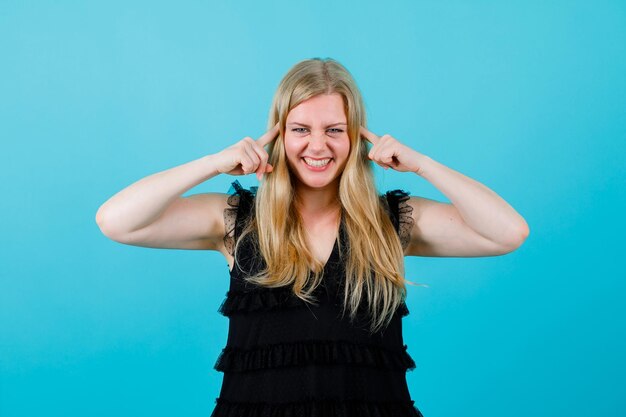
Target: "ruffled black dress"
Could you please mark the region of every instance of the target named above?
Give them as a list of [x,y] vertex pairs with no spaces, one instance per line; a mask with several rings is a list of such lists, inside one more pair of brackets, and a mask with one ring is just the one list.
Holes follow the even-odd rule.
[[[289,287],[265,288],[243,281],[246,271],[255,272],[264,262],[254,248],[251,235],[247,235],[241,243],[236,264],[231,272],[230,287],[218,311],[230,319],[227,343],[215,363],[215,369],[224,373],[221,390],[211,417],[423,417],[410,397],[405,376],[406,371],[415,369],[415,364],[403,342],[401,318],[409,313],[405,303],[401,305],[387,328],[370,336],[365,320],[363,327],[349,320],[348,314],[341,318],[342,299],[339,294],[344,273],[342,258],[337,241],[324,268],[324,280],[313,292],[318,305],[308,304],[293,295]],[[228,199],[230,207],[225,212],[226,230],[225,243],[231,252],[247,220],[254,215],[255,186],[247,191],[235,180],[234,191]],[[412,225],[411,208],[406,202],[408,194],[400,190],[393,190],[380,197],[405,247],[408,242],[408,234]],[[347,243],[342,221],[338,238]]]

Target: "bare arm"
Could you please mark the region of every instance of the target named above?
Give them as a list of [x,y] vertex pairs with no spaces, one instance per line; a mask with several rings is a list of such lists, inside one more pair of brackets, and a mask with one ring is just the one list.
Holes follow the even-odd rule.
[[173,168],[147,176],[125,188],[107,200],[97,211],[96,221],[102,232],[109,238],[124,243],[149,247],[199,249],[219,249],[219,236],[224,234],[224,227],[220,215],[225,207],[227,194],[198,194],[187,197],[180,197],[189,189],[219,174],[212,154],[203,157]]
[[401,172],[414,172],[428,181],[450,199],[451,203],[444,203],[420,197],[411,197],[408,202],[413,208],[412,213],[414,226],[411,232],[411,242],[405,251],[405,255],[422,256],[474,257],[501,255],[513,251],[521,245],[529,234],[529,227],[524,219],[515,209],[488,187],[404,145],[388,134],[379,137],[362,126],[361,135],[374,145],[369,153],[369,158],[386,169],[391,168]]
[[96,221],[102,232],[108,237],[119,242],[132,245],[160,248],[195,249],[207,249],[218,250],[224,253],[223,238],[225,231],[223,213],[227,205],[228,194],[218,193],[207,193],[181,197],[189,189],[221,173],[236,175],[256,173],[258,178],[274,169],[267,162],[268,156],[263,147],[277,136],[279,129],[277,124],[257,140],[247,137],[220,152],[147,176],[125,188],[113,196],[100,207],[96,214]]
[[458,256],[467,257],[500,255],[508,253],[519,247],[529,234],[529,228],[523,217],[499,195],[481,183],[426,156],[421,155],[419,175],[431,183],[450,199],[451,203],[444,203],[420,197],[412,197],[408,202],[414,209],[415,226],[412,231],[411,244],[407,250],[407,255],[422,256]]

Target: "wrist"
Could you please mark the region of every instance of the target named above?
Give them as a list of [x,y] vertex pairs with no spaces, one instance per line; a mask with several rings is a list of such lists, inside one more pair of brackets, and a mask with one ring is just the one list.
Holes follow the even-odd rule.
[[201,165],[205,171],[206,179],[211,178],[220,174],[221,172],[219,171],[215,162],[215,154],[211,154],[200,157]]
[[430,168],[434,162],[434,160],[426,155],[422,154],[419,154],[417,161],[418,168],[415,170],[413,172],[422,177],[426,176],[430,169]]

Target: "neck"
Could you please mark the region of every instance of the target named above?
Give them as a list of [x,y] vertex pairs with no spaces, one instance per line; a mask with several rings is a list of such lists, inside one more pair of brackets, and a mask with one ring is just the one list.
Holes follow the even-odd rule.
[[335,212],[341,208],[338,195],[338,182],[321,189],[313,189],[297,184],[295,192],[295,203],[296,207],[302,216],[306,218],[323,216]]

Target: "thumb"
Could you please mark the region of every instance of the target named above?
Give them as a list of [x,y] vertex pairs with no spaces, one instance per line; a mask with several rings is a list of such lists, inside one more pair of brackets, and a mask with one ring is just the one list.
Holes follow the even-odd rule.
[[272,172],[273,170],[273,166],[269,164],[268,165],[267,163],[265,172]]

